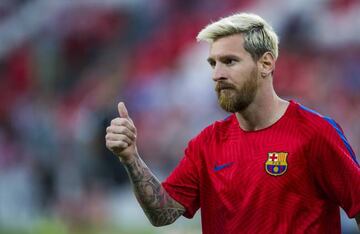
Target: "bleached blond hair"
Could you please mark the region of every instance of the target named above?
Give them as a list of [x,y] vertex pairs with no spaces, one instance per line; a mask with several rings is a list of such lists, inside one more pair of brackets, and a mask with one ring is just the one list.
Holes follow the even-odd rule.
[[244,37],[244,49],[249,52],[254,60],[258,60],[265,52],[271,52],[275,59],[278,57],[278,46],[279,40],[277,35],[273,29],[264,19],[257,15],[250,13],[238,13],[219,20],[215,22],[208,25],[199,32],[197,36],[197,41],[206,41],[210,43],[215,41],[220,38],[237,34],[242,34]]

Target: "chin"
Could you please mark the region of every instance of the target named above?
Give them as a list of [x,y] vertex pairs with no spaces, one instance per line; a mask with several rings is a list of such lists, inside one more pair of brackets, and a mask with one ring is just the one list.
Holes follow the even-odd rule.
[[227,112],[232,113],[241,112],[247,109],[251,103],[252,102],[235,102],[230,100],[232,99],[226,98],[220,98],[219,97],[218,102],[221,108]]

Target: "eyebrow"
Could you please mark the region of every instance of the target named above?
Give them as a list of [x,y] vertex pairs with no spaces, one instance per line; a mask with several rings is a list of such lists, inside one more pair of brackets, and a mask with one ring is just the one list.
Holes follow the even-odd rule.
[[[239,60],[241,59],[239,56],[231,54],[226,54],[228,55],[224,55],[218,56],[218,59],[221,61],[225,59],[230,59],[228,58],[232,59]],[[207,60],[209,63],[215,61],[215,58],[211,57],[208,57]]]

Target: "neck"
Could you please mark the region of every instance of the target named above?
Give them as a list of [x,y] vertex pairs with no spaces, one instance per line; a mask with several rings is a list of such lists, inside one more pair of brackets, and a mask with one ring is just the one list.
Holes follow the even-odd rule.
[[236,113],[236,116],[240,126],[244,131],[254,131],[263,129],[268,127],[272,125],[280,119],[284,114],[290,102],[284,100],[277,96],[273,88],[272,91],[266,95],[257,95],[252,103],[244,110]]

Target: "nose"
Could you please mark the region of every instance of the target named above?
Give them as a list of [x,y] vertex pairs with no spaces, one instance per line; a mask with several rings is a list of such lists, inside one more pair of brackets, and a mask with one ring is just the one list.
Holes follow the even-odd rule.
[[213,70],[213,75],[212,77],[213,81],[218,82],[216,81],[228,79],[225,77],[227,77],[224,69],[222,65],[220,64],[216,64]]

